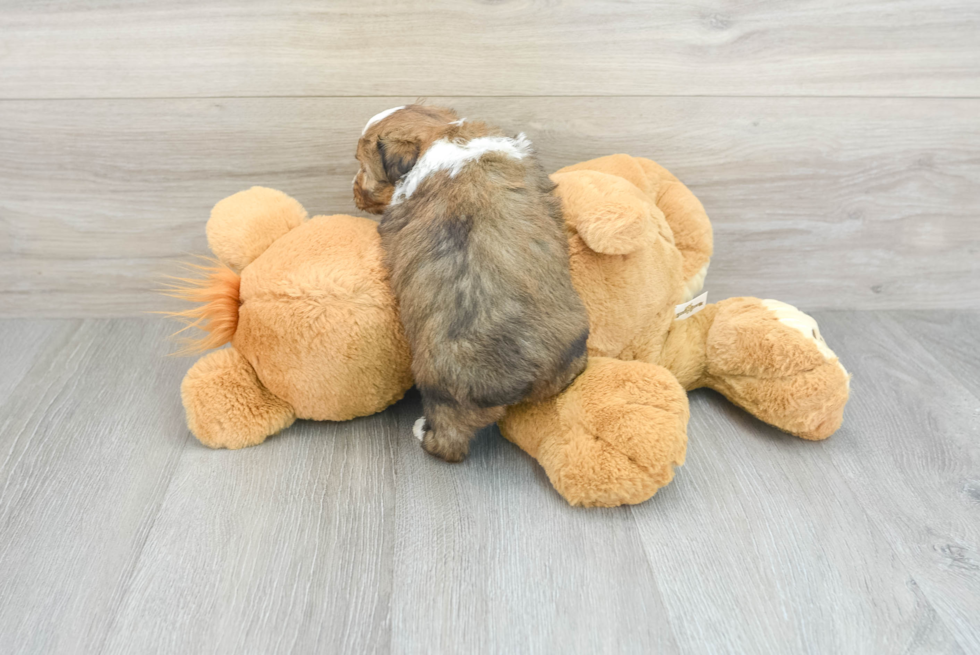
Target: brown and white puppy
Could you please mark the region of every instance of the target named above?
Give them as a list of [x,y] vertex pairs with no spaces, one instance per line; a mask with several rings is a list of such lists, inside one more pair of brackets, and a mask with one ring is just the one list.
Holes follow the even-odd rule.
[[522,134],[513,139],[483,122],[462,120],[450,109],[414,105],[385,111],[368,121],[356,150],[361,169],[354,181],[355,202],[362,210],[384,214],[379,227],[387,265],[413,355],[412,371],[422,397],[425,416],[416,423],[415,431],[427,452],[451,462],[464,459],[475,431],[500,419],[508,405],[552,397],[567,386],[585,367],[589,317],[571,282],[566,236],[559,201],[552,195],[553,185],[534,156],[530,143]]

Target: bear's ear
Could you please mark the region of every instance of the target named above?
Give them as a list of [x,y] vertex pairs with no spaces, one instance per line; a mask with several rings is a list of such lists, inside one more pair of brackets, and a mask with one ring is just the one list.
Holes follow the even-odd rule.
[[631,183],[621,177],[594,171],[580,170],[563,173],[556,173],[550,177],[557,186],[555,192],[562,201],[563,214],[567,226],[575,231],[589,248],[598,253],[612,255],[624,255],[635,251],[642,244],[644,235],[653,227],[650,198]]
[[209,247],[217,258],[226,266],[238,273],[263,252],[277,239],[306,220],[308,214],[299,202],[280,191],[262,187],[254,187],[248,190],[237,193],[218,202],[212,210],[206,229]]

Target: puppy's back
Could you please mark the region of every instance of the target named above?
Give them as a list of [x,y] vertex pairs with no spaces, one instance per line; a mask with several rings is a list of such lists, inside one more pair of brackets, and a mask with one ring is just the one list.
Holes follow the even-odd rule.
[[[460,402],[482,407],[503,406],[556,393],[582,369],[588,328],[587,314],[571,282],[566,239],[558,201],[551,193],[552,184],[531,153],[504,148],[484,151],[461,166],[419,175],[410,194],[393,202],[386,211],[380,230],[400,310],[413,350],[413,371],[419,386]],[[426,173],[424,154],[414,170]]]

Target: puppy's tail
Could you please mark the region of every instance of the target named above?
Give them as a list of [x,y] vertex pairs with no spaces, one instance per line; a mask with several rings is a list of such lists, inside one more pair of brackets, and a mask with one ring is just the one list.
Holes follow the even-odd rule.
[[[183,263],[184,268],[197,275],[190,277],[178,277],[168,276],[169,284],[161,291],[164,295],[186,301],[193,302],[196,306],[186,310],[174,312],[158,312],[184,323],[184,327],[173,334],[182,344],[182,348],[173,354],[180,355],[198,354],[221,346],[230,341],[237,330],[240,304],[240,276],[216,259],[204,258],[206,264]],[[179,336],[192,327],[203,331],[202,337]]]

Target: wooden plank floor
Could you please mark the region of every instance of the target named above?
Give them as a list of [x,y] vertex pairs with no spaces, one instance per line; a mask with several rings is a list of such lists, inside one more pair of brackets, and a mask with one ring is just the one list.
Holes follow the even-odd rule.
[[612,653],[974,653],[980,651],[980,447],[979,312],[817,312],[823,333],[853,374],[853,394],[841,431],[823,443],[800,441],[759,423],[710,390],[692,393],[689,457],[672,484],[641,506],[587,511],[566,506],[533,461],[490,429],[484,432],[464,465],[446,465],[425,456],[409,432],[420,410],[416,394],[379,415],[341,424],[301,422],[260,446],[242,451],[211,451],[196,443],[184,426],[177,387],[190,361],[165,357],[168,326],[154,319],[0,321],[0,645],[3,653],[607,652]]

